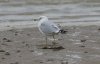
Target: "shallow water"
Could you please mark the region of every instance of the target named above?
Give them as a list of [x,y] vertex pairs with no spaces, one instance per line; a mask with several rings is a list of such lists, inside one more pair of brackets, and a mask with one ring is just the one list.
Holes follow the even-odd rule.
[[[79,0],[75,1],[71,0],[71,2],[66,0],[63,0],[60,2],[56,0],[53,1],[55,2],[53,2],[50,0],[49,1],[47,0],[48,1],[42,0],[44,1],[36,0],[31,1],[33,0],[26,1],[24,0],[0,0],[0,20],[1,24],[3,22],[26,22],[27,25],[27,22],[33,23],[33,19],[36,18],[37,18],[42,15],[48,16],[50,20],[54,21],[55,22],[67,24],[71,24],[69,23],[74,24],[72,23],[77,24],[85,24],[83,23],[87,24],[90,23],[88,24],[92,23],[90,24],[100,23],[100,17],[99,19],[100,13],[100,4],[98,0],[97,0],[94,2],[91,1],[93,0],[86,0],[88,1],[84,0],[84,1]],[[23,23],[19,23],[22,24],[23,26]]]

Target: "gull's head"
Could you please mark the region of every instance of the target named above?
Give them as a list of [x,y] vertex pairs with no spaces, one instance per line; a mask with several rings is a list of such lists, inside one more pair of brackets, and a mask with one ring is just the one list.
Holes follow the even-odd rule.
[[41,16],[37,19],[34,19],[34,21],[40,21],[44,19],[44,20],[49,19],[45,16]]

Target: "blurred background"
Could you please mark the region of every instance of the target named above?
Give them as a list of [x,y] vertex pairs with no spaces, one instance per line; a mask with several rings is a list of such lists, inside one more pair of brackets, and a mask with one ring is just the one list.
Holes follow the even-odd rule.
[[33,19],[38,17],[42,15],[48,16],[50,20],[54,21],[55,22],[62,23],[66,24],[64,23],[87,23],[85,22],[94,23],[99,23],[100,21],[100,0],[0,0],[0,23],[9,22],[19,22],[19,23],[20,24],[24,24],[22,23],[20,23],[21,22],[23,22],[27,24],[29,24],[33,23]]

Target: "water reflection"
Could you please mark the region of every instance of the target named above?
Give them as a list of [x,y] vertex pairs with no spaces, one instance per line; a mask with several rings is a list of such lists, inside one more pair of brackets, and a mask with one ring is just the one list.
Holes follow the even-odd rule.
[[[38,4],[30,4],[32,3],[29,4],[30,1],[31,3],[31,0],[27,1],[21,0],[22,1],[16,0],[12,1],[12,0],[7,1],[5,0],[5,1],[0,3],[0,20],[1,20],[0,22],[19,22],[26,21],[30,22],[34,20],[33,19],[39,16],[44,15],[48,16],[52,21],[57,22],[66,22],[64,23],[71,22],[69,23],[76,22],[74,23],[79,22],[99,22],[100,20],[99,15],[100,17],[100,3],[92,3],[94,2],[90,3],[82,2],[76,3],[72,2],[74,3],[67,4],[58,2],[58,1],[55,3],[59,3],[61,4],[54,4],[56,5],[52,4],[52,3],[54,3],[56,0],[53,2],[50,1],[50,2],[49,1],[45,2],[41,1],[41,3],[39,0],[38,0],[34,2]],[[47,4],[45,3],[51,3],[51,4]],[[40,4],[38,3],[40,2]],[[33,3],[33,0],[32,2]]]

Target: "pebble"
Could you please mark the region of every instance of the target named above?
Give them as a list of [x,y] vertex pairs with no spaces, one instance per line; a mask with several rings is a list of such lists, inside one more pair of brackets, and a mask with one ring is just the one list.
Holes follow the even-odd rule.
[[84,53],[88,53],[86,50]]
[[100,28],[97,29],[100,30]]
[[30,50],[30,52],[34,52],[34,50]]
[[19,64],[19,62],[14,62],[16,63],[9,63],[12,64]]
[[7,58],[2,57],[1,59],[3,59],[3,60]]
[[7,40],[7,38],[3,38],[3,40]]
[[22,43],[25,44],[24,40]]
[[13,42],[12,41],[6,38],[3,38],[3,41],[9,42]]
[[6,42],[13,42],[10,40],[6,40]]
[[53,60],[55,59],[51,58],[46,61],[55,61]]
[[19,34],[15,33],[15,37],[16,36]]
[[10,55],[10,53],[8,52],[6,52],[5,55]]
[[86,46],[82,45],[78,47],[83,47],[84,48]]
[[61,64],[68,64],[68,62],[66,61],[62,61]]
[[86,42],[86,40],[84,38],[83,40],[79,40],[82,42]]
[[18,53],[22,51],[18,50],[16,52]]
[[40,63],[44,63],[45,62],[40,61]]

